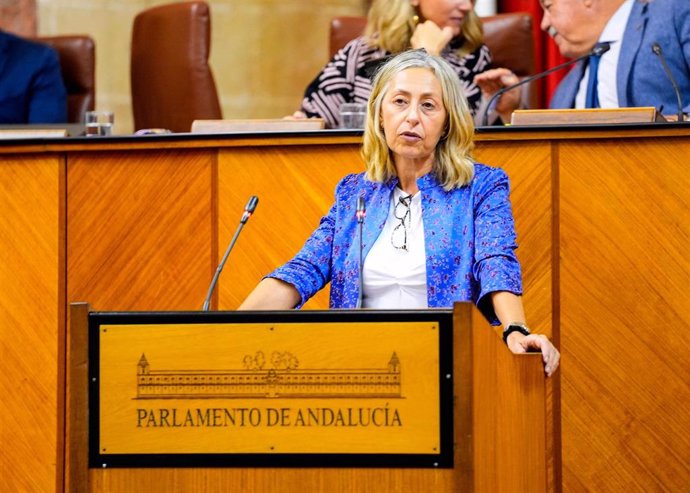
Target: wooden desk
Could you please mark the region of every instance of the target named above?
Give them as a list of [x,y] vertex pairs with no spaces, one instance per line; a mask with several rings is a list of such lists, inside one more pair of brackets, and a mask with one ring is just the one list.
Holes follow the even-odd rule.
[[[72,301],[88,301],[98,310],[191,310],[200,308],[212,275],[250,195],[259,195],[260,205],[239,241],[221,278],[215,307],[233,310],[262,276],[295,253],[331,204],[335,184],[345,173],[361,171],[358,134],[334,132],[293,135],[175,136],[2,142],[0,149],[0,250],[0,337],[2,366],[1,442],[0,460],[6,484],[20,490],[60,490],[64,478],[66,305]],[[525,282],[525,303],[530,324],[555,338],[564,353],[561,374],[563,490],[614,490],[631,484],[643,490],[681,489],[690,475],[685,458],[690,454],[687,380],[689,345],[685,335],[690,325],[690,267],[686,252],[690,237],[690,174],[686,160],[690,152],[690,126],[679,124],[572,130],[501,129],[478,134],[477,160],[504,168],[510,176]],[[327,307],[327,292],[310,301],[309,308]]]

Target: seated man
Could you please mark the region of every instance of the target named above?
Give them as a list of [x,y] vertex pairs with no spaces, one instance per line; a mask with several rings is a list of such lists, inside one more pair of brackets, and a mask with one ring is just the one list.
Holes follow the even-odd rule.
[[0,124],[63,123],[67,121],[67,97],[61,73],[58,55],[51,47],[24,39],[0,30]]
[[[559,85],[551,101],[551,108],[573,108],[596,107],[607,108],[653,106],[667,114],[677,113],[679,109],[676,94],[659,58],[652,50],[653,44],[658,43],[683,96],[684,113],[690,112],[690,0],[540,0],[544,11],[541,28],[552,36],[563,56],[574,58],[587,54],[599,42],[611,42],[611,49],[599,59],[593,104],[585,104],[590,67],[587,60],[577,63]],[[518,78],[507,69],[499,68],[476,75],[475,81],[489,97],[499,89],[517,82]],[[495,109],[505,121],[509,121],[511,112],[519,105],[519,90],[503,93]]]

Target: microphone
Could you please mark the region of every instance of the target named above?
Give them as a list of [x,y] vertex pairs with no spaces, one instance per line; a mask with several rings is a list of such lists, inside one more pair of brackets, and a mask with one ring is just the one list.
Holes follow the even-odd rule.
[[358,224],[362,224],[364,219],[366,215],[366,210],[364,197],[359,196],[357,202],[356,216]]
[[683,123],[684,119],[683,107],[681,97],[681,93],[664,56],[661,47],[658,42],[654,42],[651,46],[653,52],[659,59],[667,76],[671,83],[677,99],[678,107],[678,121]]
[[359,293],[356,308],[361,308],[363,301],[363,259],[362,255],[363,247],[363,224],[366,213],[366,209],[364,197],[359,196],[357,200],[356,216],[358,225],[359,247],[358,265],[359,273]]
[[611,43],[607,42],[603,42],[598,44],[588,53],[577,58],[569,60],[557,66],[524,79],[512,85],[503,88],[496,92],[489,101],[483,112],[482,125],[487,127],[488,123],[488,116],[489,109],[500,96],[506,92],[528,83],[542,78],[554,72],[562,69],[592,56],[600,56],[610,50]]
[[234,235],[220,263],[217,268],[208,290],[202,309],[204,311],[208,311],[212,294],[214,290],[221,272],[234,245],[244,225],[253,213],[258,203],[258,197],[254,196],[251,196],[244,209],[244,211]]

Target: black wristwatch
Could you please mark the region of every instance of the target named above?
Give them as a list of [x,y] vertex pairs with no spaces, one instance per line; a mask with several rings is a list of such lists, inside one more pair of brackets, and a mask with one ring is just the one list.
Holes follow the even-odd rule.
[[514,322],[505,327],[502,337],[505,344],[507,344],[507,339],[510,334],[514,332],[518,332],[526,336],[531,333],[528,327],[524,324]]

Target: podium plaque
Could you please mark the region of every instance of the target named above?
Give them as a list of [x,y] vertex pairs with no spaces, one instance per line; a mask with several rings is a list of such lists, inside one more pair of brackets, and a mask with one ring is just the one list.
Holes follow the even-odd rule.
[[452,310],[398,311],[333,311],[245,312],[201,312],[115,313],[93,312],[89,314],[89,462],[91,467],[393,467],[438,468],[453,467],[453,395]]

